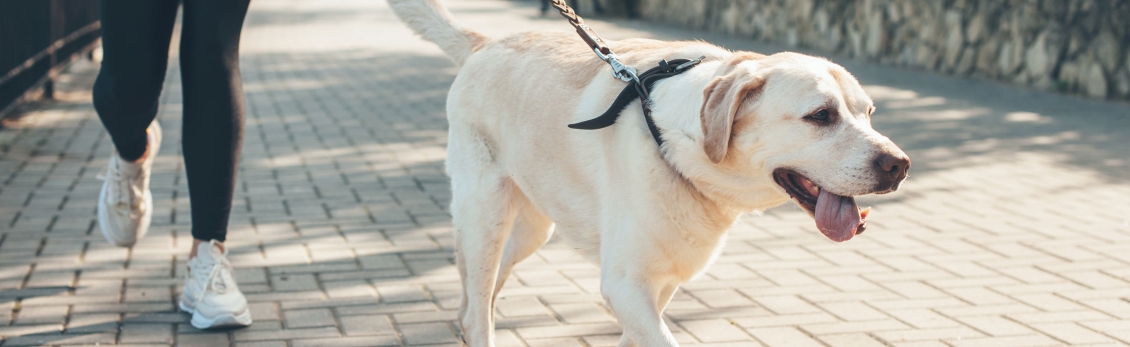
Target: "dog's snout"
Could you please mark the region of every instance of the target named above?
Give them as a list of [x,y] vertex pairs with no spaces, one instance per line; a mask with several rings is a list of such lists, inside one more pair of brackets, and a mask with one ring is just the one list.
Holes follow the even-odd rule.
[[875,163],[875,167],[879,179],[878,188],[883,191],[895,189],[906,177],[911,163],[909,157],[902,153],[884,153],[879,155]]

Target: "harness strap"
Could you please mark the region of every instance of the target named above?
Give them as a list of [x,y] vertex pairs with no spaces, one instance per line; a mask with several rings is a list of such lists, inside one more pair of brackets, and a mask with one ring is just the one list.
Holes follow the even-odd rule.
[[620,62],[618,58],[599,36],[591,28],[584,24],[584,20],[571,8],[567,5],[565,0],[549,0],[550,5],[556,8],[570,23],[576,30],[578,34],[600,59],[606,62],[612,67],[613,76],[629,83],[618,96],[611,107],[603,114],[593,119],[568,125],[574,129],[594,130],[611,126],[616,120],[624,109],[636,98],[640,100],[646,124],[657,145],[662,148],[663,140],[651,114],[649,93],[650,89],[657,81],[677,75],[698,64],[706,57],[701,57],[697,59],[677,59],[669,62],[665,60],[661,61],[658,66],[638,75],[635,69]]
[[677,59],[669,61],[665,60],[661,61],[658,66],[650,69],[639,75],[639,82],[632,81],[622,90],[608,110],[596,118],[568,125],[571,129],[593,130],[605,128],[614,124],[623,111],[633,101],[637,99],[640,101],[645,121],[650,132],[659,147],[662,148],[663,142],[660,131],[656,125],[651,114],[650,101],[650,91],[654,84],[660,80],[678,75],[699,64],[706,57],[701,57],[697,59]]

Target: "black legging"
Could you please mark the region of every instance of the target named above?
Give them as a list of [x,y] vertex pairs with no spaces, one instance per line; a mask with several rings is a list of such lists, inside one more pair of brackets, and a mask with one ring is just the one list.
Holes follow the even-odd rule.
[[[238,47],[241,29],[250,0],[184,0],[180,55],[183,96],[183,122],[182,141],[192,214],[192,236],[201,240],[225,241],[245,120],[238,60]],[[93,89],[94,106],[122,159],[135,160],[145,154],[147,143],[146,129],[155,117],[167,65],[170,42],[180,0],[104,0],[100,2],[103,55],[102,67]]]

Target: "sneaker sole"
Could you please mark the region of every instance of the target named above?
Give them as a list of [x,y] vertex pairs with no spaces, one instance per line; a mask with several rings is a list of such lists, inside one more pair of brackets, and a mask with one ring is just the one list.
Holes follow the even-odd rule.
[[182,311],[193,314],[190,322],[193,327],[202,330],[207,329],[229,327],[242,327],[251,325],[252,321],[251,315],[249,309],[245,309],[243,312],[236,314],[225,314],[210,318],[205,317],[197,312],[192,308],[188,307],[182,301],[177,304]]

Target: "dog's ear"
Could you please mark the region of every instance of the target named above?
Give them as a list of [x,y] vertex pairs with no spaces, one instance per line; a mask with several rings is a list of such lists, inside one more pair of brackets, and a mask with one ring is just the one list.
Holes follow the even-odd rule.
[[753,74],[750,69],[739,67],[722,76],[716,78],[704,89],[704,101],[701,111],[701,121],[704,138],[704,149],[707,155],[713,163],[720,163],[725,157],[729,146],[735,119],[743,103],[756,97],[760,92],[764,83],[764,78]]

